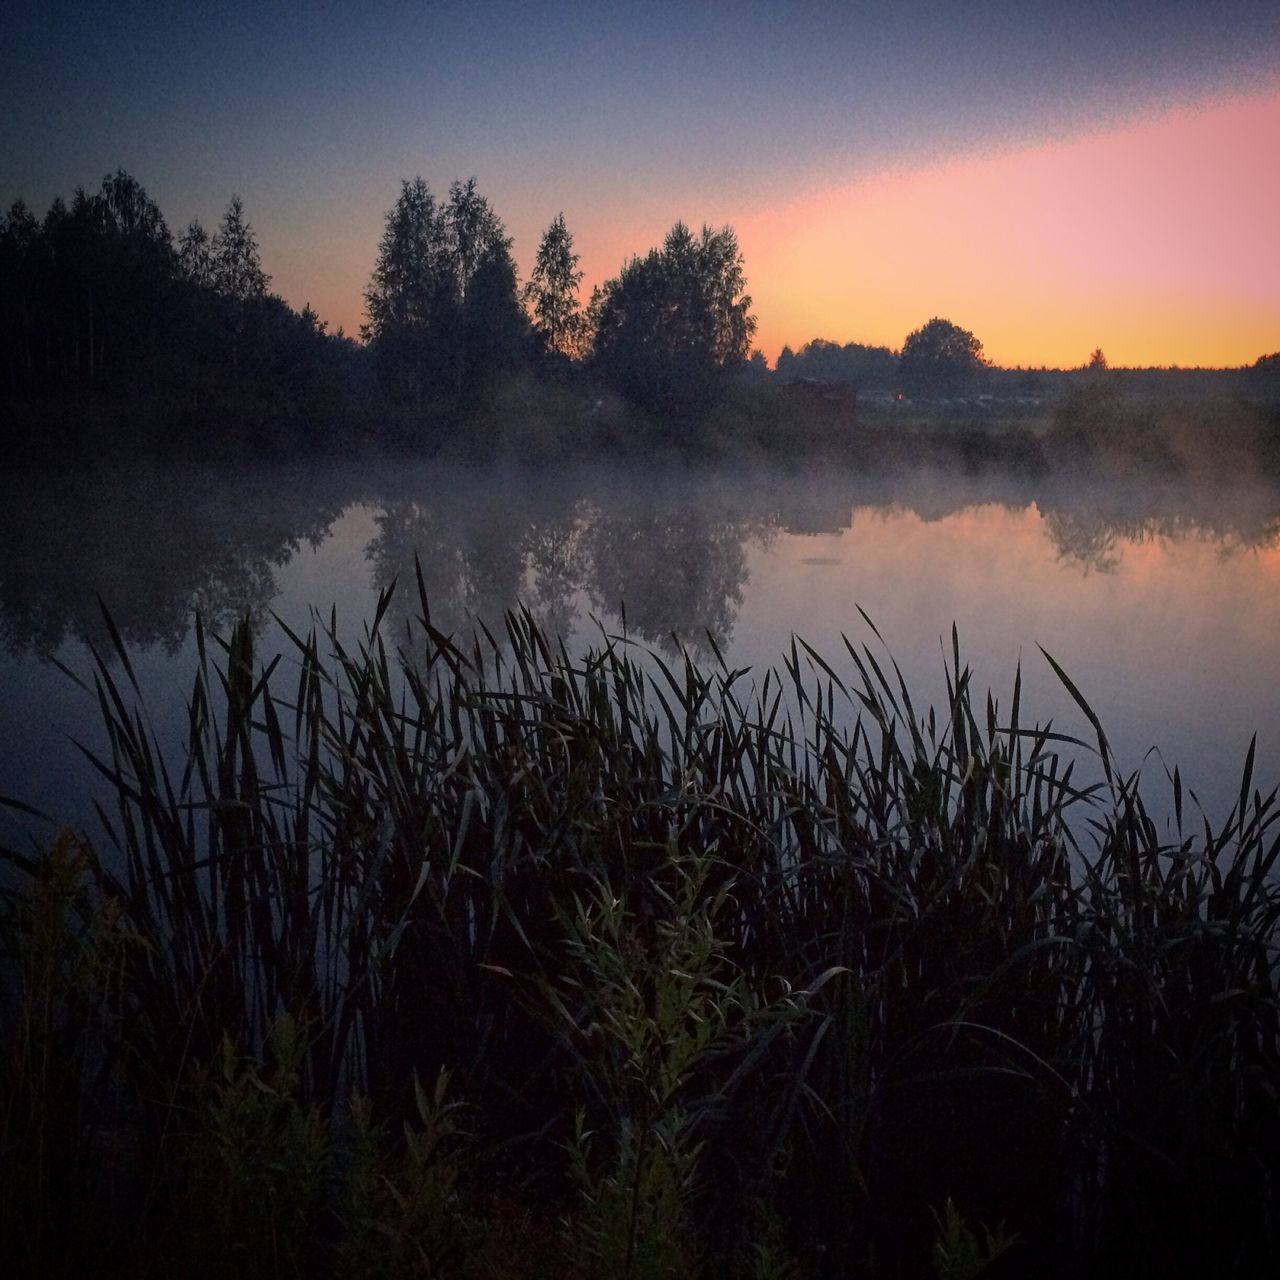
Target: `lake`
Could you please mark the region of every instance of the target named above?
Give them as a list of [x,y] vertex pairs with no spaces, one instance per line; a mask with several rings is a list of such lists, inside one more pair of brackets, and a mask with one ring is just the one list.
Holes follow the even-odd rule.
[[[246,611],[260,622],[264,658],[282,645],[273,614],[296,630],[335,610],[340,634],[355,640],[385,587],[398,580],[388,623],[397,629],[416,607],[415,555],[438,628],[462,632],[478,617],[494,628],[518,601],[578,651],[611,632],[669,653],[678,634],[704,662],[718,650],[732,667],[778,665],[795,632],[844,672],[852,670],[841,639],[883,651],[859,610],[871,617],[921,707],[944,696],[943,658],[954,622],[976,685],[1007,706],[1017,664],[1023,664],[1023,721],[1052,719],[1059,730],[1090,737],[1089,725],[1038,650],[1050,651],[1100,715],[1122,767],[1143,770],[1154,811],[1169,809],[1164,769],[1176,763],[1214,821],[1233,804],[1251,735],[1258,732],[1257,786],[1280,778],[1280,488],[1257,479],[1221,475],[1211,484],[1136,474],[1101,483],[989,469],[965,476],[903,466],[866,473],[845,467],[704,469],[682,463],[498,470],[410,461],[210,470],[153,465],[0,479],[0,791],[93,830],[94,774],[71,740],[100,745],[95,704],[57,665],[83,675],[90,669],[89,645],[107,645],[100,596],[128,646],[160,740],[180,743],[195,655],[192,620],[197,610],[221,630]],[[48,827],[0,814],[0,835],[22,841]]]

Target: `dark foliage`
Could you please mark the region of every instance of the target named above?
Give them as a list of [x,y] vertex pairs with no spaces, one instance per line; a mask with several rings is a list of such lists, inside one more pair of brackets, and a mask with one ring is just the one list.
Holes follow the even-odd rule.
[[566,226],[564,215],[560,212],[547,229],[540,243],[533,271],[523,295],[545,351],[564,357],[577,357],[584,354],[587,339],[585,318],[581,312],[577,291],[584,274],[578,267],[579,255],[573,252],[573,239]]
[[[77,407],[87,401],[120,409],[120,446],[173,444],[173,439],[139,439],[139,423],[150,422],[155,433],[176,433],[189,448],[273,448],[298,438],[301,428],[321,432],[344,406],[354,353],[346,340],[328,336],[310,308],[299,314],[268,292],[254,236],[238,196],[233,198],[212,240],[197,221],[187,228],[176,247],[160,211],[135,179],[121,171],[107,177],[94,196],[78,189],[69,207],[57,199],[41,223],[18,201],[0,222],[0,362],[4,390],[11,398],[65,401],[73,424]],[[83,444],[82,428],[60,442],[10,438],[9,445]],[[226,439],[203,441],[201,428],[215,424]]]
[[777,374],[784,379],[795,378],[848,381],[858,388],[891,389],[897,384],[898,357],[890,348],[851,343],[842,345],[821,339],[814,339],[803,346],[797,354],[787,347],[780,353],[776,368]]
[[[929,1275],[931,1239],[963,1240],[965,1224],[1005,1222],[1019,1275],[1259,1275],[1276,1237],[1280,1081],[1276,793],[1255,790],[1251,749],[1238,804],[1219,830],[1188,812],[1174,776],[1176,823],[1163,838],[1096,727],[1100,779],[1076,779],[1062,748],[1085,745],[1027,724],[1016,679],[1000,706],[972,690],[956,641],[949,656],[947,705],[922,713],[879,646],[847,644],[845,678],[802,642],[749,689],[741,672],[666,661],[614,640],[581,662],[558,650],[526,614],[462,647],[422,620],[405,639],[417,657],[397,673],[379,628],[391,603],[384,594],[367,645],[345,652],[335,637],[298,637],[288,689],[275,662],[259,670],[247,625],[213,662],[214,639],[201,632],[185,759],[166,760],[133,707],[129,659],[102,655],[93,674],[110,744],[109,849],[63,839],[47,858],[6,857],[29,891],[4,898],[3,937],[20,980],[4,996],[0,1209],[5,1247],[25,1275],[82,1269],[91,1257],[121,1274],[351,1274],[352,1254],[416,1223],[416,1247],[452,1259],[447,1274],[546,1276],[516,1250],[500,1270],[461,1268],[483,1252],[467,1218],[491,1222],[494,1190],[503,1186],[535,1221],[563,1221],[561,1275]],[[410,1184],[379,1205],[358,1180],[369,1113],[402,1124]],[[465,1105],[466,1159],[440,1124],[447,1095]],[[961,1217],[947,1234],[934,1213],[950,1200]],[[382,1274],[441,1274],[440,1262]]]
[[525,360],[528,349],[528,323],[520,304],[510,238],[486,199],[477,192],[475,179],[451,185],[448,201],[438,205],[422,177],[404,182],[396,205],[390,210],[366,300],[368,319],[363,331],[374,358],[382,392],[394,406],[419,416],[426,410],[447,411],[469,406]]
[[921,328],[910,333],[904,341],[899,361],[899,376],[903,387],[913,392],[931,394],[951,394],[972,388],[979,383],[986,369],[981,342],[970,332],[946,320],[935,317]]
[[722,372],[739,367],[747,359],[756,321],[750,313],[742,259],[731,227],[714,231],[705,225],[696,238],[683,223],[675,224],[661,248],[628,263],[617,278],[608,282],[594,303],[594,361],[606,379],[628,398],[647,409],[681,415],[706,406],[716,395]]

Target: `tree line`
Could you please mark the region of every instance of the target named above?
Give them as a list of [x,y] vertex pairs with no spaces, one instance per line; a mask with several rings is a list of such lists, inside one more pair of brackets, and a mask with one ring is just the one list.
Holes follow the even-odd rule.
[[329,334],[310,306],[298,313],[269,291],[255,236],[239,197],[232,197],[213,235],[195,220],[175,238],[158,207],[138,181],[122,170],[107,176],[96,194],[78,188],[69,204],[57,197],[41,220],[19,199],[0,220],[0,385],[10,396],[160,406],[169,425],[240,410],[258,418],[314,414],[332,400],[356,345]]
[[273,293],[243,201],[234,195],[212,234],[197,219],[175,237],[157,205],[135,178],[121,170],[106,177],[96,194],[78,188],[69,204],[58,197],[40,219],[19,199],[0,218],[0,394],[27,405],[34,399],[153,406],[172,427],[232,421],[334,423],[356,417],[426,424],[473,412],[514,376],[555,381],[584,371],[644,409],[680,414],[713,400],[725,373],[745,364],[754,329],[741,254],[732,228],[692,230],[678,222],[660,247],[629,261],[582,305],[580,261],[562,213],[543,233],[529,280],[521,285],[504,223],[472,179],[454,182],[439,200],[421,177],[404,181],[386,219],[368,289],[360,342],[327,328],[308,305],[298,312]]
[[782,349],[775,369],[783,380],[806,379],[849,382],[860,387],[901,390],[919,394],[950,395],[978,387],[991,365],[984,355],[982,343],[972,332],[937,316],[907,335],[899,353],[888,347],[849,343],[843,345],[818,338],[805,344],[797,354],[788,345]]
[[469,403],[493,385],[494,379],[524,366],[555,375],[580,362],[638,406],[679,414],[713,399],[722,375],[746,363],[756,324],[745,289],[744,263],[732,228],[703,227],[698,235],[678,221],[660,247],[626,262],[618,276],[597,287],[584,308],[578,295],[583,275],[563,213],[558,214],[541,238],[530,280],[520,289],[505,227],[473,180],[452,184],[447,199],[437,202],[421,177],[405,182],[386,223],[366,301],[368,321],[362,330],[383,390],[392,400],[421,409],[434,397]]
[[[520,283],[507,228],[473,178],[456,182],[438,199],[421,177],[405,181],[387,214],[366,296],[362,341],[331,333],[308,304],[298,312],[273,293],[243,201],[233,195],[212,233],[196,219],[176,236],[138,180],[118,169],[92,194],[78,188],[69,204],[58,197],[40,219],[19,199],[0,218],[0,394],[19,406],[4,433],[12,438],[33,404],[62,406],[66,419],[92,418],[105,405],[121,421],[149,420],[161,443],[220,442],[225,449],[272,448],[350,438],[354,426],[369,438],[431,444],[448,425],[486,411],[506,387],[577,383],[588,403],[605,388],[641,410],[675,423],[708,410],[735,381],[757,381],[768,365],[751,344],[756,330],[742,255],[733,228],[673,226],[661,245],[629,260],[583,304],[578,253],[562,212],[542,234],[528,281]],[[907,336],[901,349],[815,340],[778,358],[777,381],[835,381],[944,397],[987,384],[993,371],[975,334],[937,316]],[[1257,377],[1275,381],[1271,355],[1259,361]],[[1096,372],[1107,368],[1100,348],[1088,362]]]

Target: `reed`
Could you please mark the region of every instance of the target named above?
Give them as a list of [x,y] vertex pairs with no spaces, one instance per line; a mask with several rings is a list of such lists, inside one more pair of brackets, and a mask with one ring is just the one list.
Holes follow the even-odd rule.
[[[945,706],[920,709],[876,633],[832,660],[796,639],[778,669],[756,673],[648,652],[617,636],[576,658],[520,610],[464,642],[435,629],[420,579],[417,623],[389,638],[387,591],[361,644],[344,648],[332,621],[260,666],[247,623],[224,642],[199,626],[186,752],[167,760],[149,731],[129,656],[114,630],[90,677],[107,748],[91,755],[109,788],[98,849],[79,843],[70,883],[65,842],[40,859],[6,855],[21,887],[6,895],[5,940],[20,974],[10,987],[0,1152],[11,1169],[57,1164],[77,1185],[4,1197],[6,1246],[33,1266],[72,1246],[47,1228],[71,1203],[104,1204],[102,1163],[84,1144],[105,1126],[114,1145],[110,1224],[132,1273],[160,1273],[197,1249],[212,1274],[271,1256],[273,1272],[430,1275],[914,1275],[941,1264],[1040,1274],[1248,1274],[1280,1227],[1277,795],[1255,789],[1251,750],[1235,811],[1216,830],[1197,814],[1175,770],[1172,826],[1162,834],[1134,777],[1119,775],[1098,717],[1060,669],[1097,741],[1085,744],[1027,719],[1017,675],[1007,704],[974,692],[953,631]],[[76,1106],[23,1109],[55,1088],[31,1048],[43,1036],[85,1048],[55,1083]],[[49,984],[46,941],[50,882],[63,885],[56,946],[97,957]]]

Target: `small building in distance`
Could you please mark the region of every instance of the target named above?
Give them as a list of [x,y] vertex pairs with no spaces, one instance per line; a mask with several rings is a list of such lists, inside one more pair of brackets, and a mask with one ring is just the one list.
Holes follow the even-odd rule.
[[805,377],[794,377],[783,382],[783,389],[788,398],[816,409],[826,416],[845,418],[852,425],[856,414],[858,389],[851,383],[843,380]]

